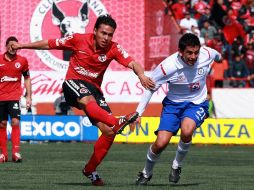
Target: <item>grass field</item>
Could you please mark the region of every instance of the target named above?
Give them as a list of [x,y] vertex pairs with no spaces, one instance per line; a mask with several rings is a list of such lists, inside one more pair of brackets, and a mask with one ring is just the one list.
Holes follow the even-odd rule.
[[114,144],[111,150],[100,167],[98,168],[98,172],[104,180],[107,186],[102,187],[92,187],[89,180],[82,176],[81,170],[85,162],[89,157],[93,148],[93,144],[81,143],[52,143],[34,144],[24,143],[22,146],[22,152],[24,159],[21,164],[9,162],[0,165],[0,190],[26,190],[30,189],[35,190],[68,190],[101,189],[116,190],[139,189],[159,190],[166,189],[210,190],[237,189],[254,189],[254,181],[253,177],[254,171],[254,147],[249,146],[201,146],[193,145],[185,161],[182,174],[182,178],[178,184],[169,184],[168,179],[168,174],[170,165],[175,153],[176,145],[170,145],[163,153],[160,160],[154,170],[154,175],[148,186],[138,188],[135,184],[136,175],[143,167],[147,149],[150,144]]

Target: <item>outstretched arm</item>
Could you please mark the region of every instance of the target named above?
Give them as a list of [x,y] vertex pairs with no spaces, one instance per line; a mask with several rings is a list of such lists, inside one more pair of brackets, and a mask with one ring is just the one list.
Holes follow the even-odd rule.
[[25,44],[21,44],[17,42],[12,42],[11,46],[14,50],[23,49],[31,49],[44,50],[49,49],[48,40],[40,40],[42,41],[38,41],[30,43]]
[[144,74],[144,70],[141,65],[134,61],[133,61],[129,63],[128,67],[131,68],[138,77],[142,85],[145,89],[152,89],[150,90],[154,89],[155,85],[155,84],[152,79],[148,77]]

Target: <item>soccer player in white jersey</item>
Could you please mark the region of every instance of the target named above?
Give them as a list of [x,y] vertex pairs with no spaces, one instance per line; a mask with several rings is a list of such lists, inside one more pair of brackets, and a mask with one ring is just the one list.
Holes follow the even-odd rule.
[[[208,117],[208,101],[206,100],[207,94],[206,79],[210,66],[214,61],[219,62],[221,61],[221,55],[216,50],[206,47],[201,47],[198,37],[190,33],[186,33],[180,38],[178,46],[178,52],[168,57],[157,66],[151,75],[152,80],[157,84],[154,90],[146,90],[136,110],[139,114],[141,116],[153,94],[163,83],[168,83],[168,92],[162,103],[163,107],[160,119],[160,123],[158,128],[155,132],[157,138],[153,144],[149,147],[145,164],[143,171],[139,172],[136,182],[137,185],[146,185],[151,178],[152,178],[154,165],[158,161],[163,150],[166,148],[170,141],[172,136],[176,135],[179,129],[181,128],[180,140],[177,149],[175,157],[173,161],[169,175],[169,181],[176,183],[179,181],[181,172],[182,163],[190,147],[192,139],[193,132],[203,123],[205,118]],[[140,124],[140,116],[134,124]]]

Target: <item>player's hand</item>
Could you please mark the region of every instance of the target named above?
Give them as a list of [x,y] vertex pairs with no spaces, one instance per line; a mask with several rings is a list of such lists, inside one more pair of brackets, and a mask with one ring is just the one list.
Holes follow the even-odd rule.
[[19,42],[13,41],[12,41],[10,45],[11,47],[12,48],[10,49],[17,50],[22,48],[21,44],[17,43]]
[[134,131],[136,127],[136,126],[140,127],[141,119],[140,115],[135,121],[129,124],[130,130],[131,132],[135,132]]
[[31,97],[26,97],[26,109],[30,108],[32,104],[32,100]]
[[153,90],[155,88],[155,84],[153,80],[149,77],[147,77],[147,76],[143,74],[139,76],[140,81],[142,85],[145,89]]

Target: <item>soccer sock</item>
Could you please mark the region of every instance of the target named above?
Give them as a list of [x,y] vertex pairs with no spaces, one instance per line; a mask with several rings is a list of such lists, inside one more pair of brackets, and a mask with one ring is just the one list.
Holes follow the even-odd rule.
[[7,134],[6,127],[0,127],[0,147],[1,153],[5,155],[6,156],[8,155],[7,146]]
[[102,134],[97,141],[94,146],[94,151],[90,159],[86,165],[85,167],[85,171],[89,173],[96,171],[97,166],[99,165],[107,154],[114,140],[115,136],[107,136],[103,134]]
[[86,114],[87,112],[88,117],[89,117],[93,120],[100,122],[102,122],[106,124],[111,127],[115,125],[117,123],[117,119],[112,115],[110,114],[99,106],[98,105],[96,101],[91,101],[86,105],[85,110]]
[[17,153],[15,152],[20,152],[20,127],[16,125],[14,126],[12,126],[11,138],[12,144],[12,154]]
[[173,162],[172,168],[174,169],[178,169],[177,168],[182,166],[182,163],[185,157],[186,156],[191,145],[191,141],[187,143],[184,143],[181,139],[178,144],[178,145],[175,158]]
[[147,157],[144,169],[142,170],[144,171],[142,171],[145,177],[148,177],[152,175],[154,166],[159,159],[160,158],[160,154],[156,154],[152,152],[152,148],[151,150],[152,145],[151,145],[148,150],[147,155]]

